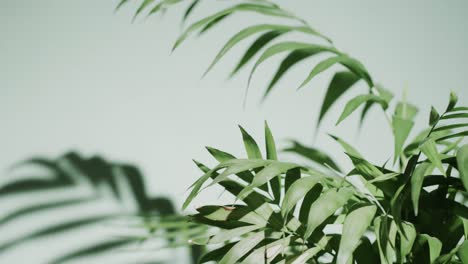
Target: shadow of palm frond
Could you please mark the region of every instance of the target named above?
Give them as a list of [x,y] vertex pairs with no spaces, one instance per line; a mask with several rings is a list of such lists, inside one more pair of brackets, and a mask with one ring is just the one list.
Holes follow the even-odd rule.
[[[147,193],[143,176],[135,166],[110,162],[100,157],[83,158],[75,152],[70,152],[56,159],[34,158],[15,164],[11,169],[13,176],[5,178],[5,182],[0,185],[0,203],[10,204],[9,208],[0,214],[0,227],[14,224],[25,218],[33,219],[37,216],[47,216],[54,220],[43,223],[34,230],[21,233],[12,238],[0,240],[0,255],[6,253],[10,250],[27,242],[32,242],[47,237],[56,238],[65,233],[84,229],[99,224],[105,224],[118,219],[139,219],[141,223],[140,227],[147,232],[145,236],[110,236],[101,241],[82,245],[78,248],[54,257],[50,263],[61,263],[86,257],[91,257],[105,254],[126,246],[156,237],[164,241],[163,247],[188,247],[187,240],[184,234],[193,227],[184,217],[178,216],[171,201],[164,197],[152,197]],[[109,208],[92,214],[86,214],[84,207],[102,202],[102,200],[112,204]],[[191,247],[191,259],[195,262],[201,253],[201,248]],[[57,212],[65,210],[79,212],[78,216],[67,217]],[[179,224],[166,229],[164,222],[173,222],[176,217]],[[21,174],[16,173],[27,170]]]

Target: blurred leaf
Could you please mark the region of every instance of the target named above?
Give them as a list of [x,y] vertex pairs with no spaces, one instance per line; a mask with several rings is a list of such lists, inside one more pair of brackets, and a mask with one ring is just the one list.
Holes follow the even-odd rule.
[[338,125],[339,123],[345,119],[351,114],[361,105],[366,102],[373,102],[381,104],[383,108],[387,108],[387,104],[385,100],[378,96],[370,94],[365,94],[367,95],[360,95],[355,97],[348,102],[345,107],[343,111],[336,124]]
[[317,149],[312,147],[308,147],[296,141],[293,141],[293,146],[287,148],[283,151],[295,153],[321,165],[325,165],[329,166],[335,170],[337,171],[341,171],[340,169],[333,159],[328,155],[320,150]]
[[296,31],[310,34],[314,34],[316,33],[309,28],[304,26],[292,26],[269,24],[262,24],[248,27],[242,30],[229,39],[229,40],[218,53],[215,58],[206,71],[204,75],[209,72],[216,63],[232,48],[241,41],[257,33],[268,30],[278,32],[279,34],[283,34],[290,31]]
[[393,130],[394,136],[394,162],[395,162],[402,152],[403,146],[410,133],[412,128],[413,128],[414,122],[408,119],[404,119],[397,116],[393,116],[392,121]]
[[357,75],[351,72],[346,71],[344,72],[339,72],[335,74],[329,85],[324,99],[321,108],[319,118],[317,123],[317,127],[318,127],[323,118],[328,111],[335,102],[349,89],[360,79]]
[[442,165],[441,159],[440,159],[435,142],[433,139],[427,139],[420,147],[420,149],[437,169],[444,175],[445,175],[445,171]]

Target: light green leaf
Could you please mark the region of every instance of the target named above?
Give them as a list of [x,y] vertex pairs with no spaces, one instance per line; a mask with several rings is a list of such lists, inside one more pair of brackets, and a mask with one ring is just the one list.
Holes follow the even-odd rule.
[[427,243],[429,248],[429,252],[430,262],[432,263],[440,254],[442,248],[442,244],[439,239],[430,236],[426,234],[421,234],[419,237],[418,245],[419,244],[423,244]]
[[353,195],[353,190],[348,188],[342,188],[339,190],[335,189],[331,189],[322,194],[312,205],[309,212],[308,222],[306,227],[305,238],[308,238],[319,225],[323,223],[326,219],[332,215],[348,201]]
[[408,222],[402,222],[402,226],[404,233],[404,235],[400,233],[400,258],[403,259],[409,254],[410,254],[417,235],[416,229],[415,229],[414,225]]
[[377,83],[374,87],[377,91],[380,97],[384,99],[387,103],[390,103],[394,96],[392,92],[391,92],[387,89],[385,89],[382,85],[378,84]]
[[268,95],[272,90],[273,88],[286,72],[292,68],[293,66],[309,57],[310,57],[316,54],[317,53],[313,50],[308,51],[310,50],[304,49],[306,50],[296,50],[289,53],[282,61],[278,67],[277,71],[276,72],[268,85],[267,89],[266,89],[264,94],[262,100],[265,100]]
[[262,24],[260,25],[256,25],[248,27],[242,30],[236,34],[230,39],[228,41],[218,53],[215,58],[206,71],[204,75],[206,75],[223,56],[237,44],[243,40],[253,35],[263,31],[272,30],[276,31],[282,34],[286,32],[293,31],[301,32],[316,35],[317,33],[308,27],[304,26],[293,26],[273,24]]
[[460,259],[461,260],[463,264],[468,264],[468,240],[465,240],[460,247],[457,254]]
[[248,80],[248,84],[250,84],[251,79],[254,73],[260,64],[261,64],[266,60],[280,53],[288,51],[301,50],[308,50],[308,52],[312,52],[316,53],[323,52],[330,52],[338,54],[339,52],[335,48],[331,47],[313,44],[308,43],[296,42],[280,42],[270,47],[263,52],[260,57],[256,62],[250,73]]
[[239,199],[243,199],[249,194],[256,188],[268,182],[273,178],[278,176],[294,168],[300,167],[299,165],[291,163],[277,162],[273,162],[256,174],[251,184],[249,185],[240,192],[238,196]]
[[224,230],[219,231],[217,234],[212,236],[193,239],[192,240],[193,243],[203,245],[212,244],[216,244],[225,242],[235,238],[238,238],[242,236],[247,233],[252,232],[260,228],[260,226],[252,225],[248,225],[250,226],[244,226],[232,229]]
[[442,164],[435,142],[431,137],[424,142],[420,145],[420,149],[438,170],[444,175],[445,175],[445,171]]
[[300,255],[290,261],[287,262],[287,264],[306,264],[308,260],[309,260],[315,256],[315,255],[321,251],[322,251],[322,248],[318,247],[313,247],[306,250]]
[[333,57],[324,60],[317,64],[312,70],[307,77],[302,83],[299,87],[298,89],[302,88],[305,85],[316,76],[320,73],[326,70],[335,64],[341,62],[345,61],[349,59],[350,58],[345,55],[341,55]]
[[413,121],[409,119],[405,119],[400,117],[396,115],[394,115],[392,119],[393,132],[394,136],[394,162],[395,162],[402,152],[403,146],[411,131],[414,125]]
[[301,178],[293,183],[287,191],[283,200],[281,208],[281,213],[284,218],[289,212],[299,201],[301,199],[323,178],[316,176],[309,176]]
[[346,105],[343,111],[336,124],[338,125],[341,122],[350,115],[361,105],[366,102],[373,102],[381,104],[386,109],[388,105],[384,99],[378,96],[371,94],[367,94],[365,95],[359,95],[349,101]]
[[296,141],[293,141],[293,146],[287,148],[283,150],[283,151],[295,153],[312,161],[318,164],[326,167],[328,166],[332,168],[337,171],[341,171],[341,170],[336,163],[329,155],[318,149],[311,147],[306,146]]
[[241,262],[247,264],[272,263],[273,258],[274,260],[280,253],[284,252],[286,248],[290,245],[291,241],[291,237],[289,236],[284,238],[276,240],[275,241],[264,246],[258,248],[248,255],[248,257]]
[[415,116],[416,116],[418,112],[418,108],[415,106],[406,102],[407,101],[403,101],[398,103],[395,109],[395,111],[394,115],[402,119],[411,120],[413,120]]
[[330,136],[340,144],[347,154],[351,155],[358,158],[362,158],[362,156],[355,148],[345,141],[338,137],[330,134],[328,135]]
[[271,131],[266,121],[265,122],[265,139],[266,151],[267,159],[272,160],[277,160],[277,154],[275,141]]
[[415,215],[417,216],[418,214],[419,202],[419,198],[425,176],[431,173],[434,167],[435,166],[429,163],[422,163],[414,169],[413,175],[411,177],[411,197],[413,205]]
[[262,155],[260,150],[257,144],[253,138],[253,137],[248,134],[243,128],[244,127],[239,126],[239,127],[241,131],[245,148],[246,152],[249,159],[262,159]]
[[265,238],[264,232],[259,232],[252,234],[236,243],[224,256],[219,262],[219,264],[235,264],[251,250]]
[[466,190],[468,191],[468,144],[463,146],[457,151],[457,156],[456,156],[459,173],[463,184]]
[[235,160],[229,160],[218,165],[214,169],[218,170],[223,168],[227,168],[223,172],[215,177],[209,186],[211,186],[228,179],[228,176],[240,173],[245,171],[254,169],[262,167],[267,165],[271,162],[267,161],[258,159],[237,159]]
[[354,251],[358,245],[361,238],[362,237],[372,221],[376,212],[376,206],[372,205],[364,206],[354,210],[346,216],[345,221],[343,227],[343,232],[341,237],[337,259],[336,264],[346,264],[351,257]]
[[455,106],[458,100],[458,97],[454,91],[451,91],[450,96],[449,103],[447,107],[446,112],[452,111]]

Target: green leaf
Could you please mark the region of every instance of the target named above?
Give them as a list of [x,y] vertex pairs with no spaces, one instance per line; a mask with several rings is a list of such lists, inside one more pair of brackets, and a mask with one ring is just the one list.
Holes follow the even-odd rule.
[[393,132],[394,136],[394,162],[395,162],[402,152],[403,146],[409,135],[414,125],[413,121],[409,119],[402,118],[396,115],[394,115],[392,119]]
[[266,147],[267,159],[272,160],[277,160],[277,154],[275,141],[271,131],[266,121],[265,122],[265,143]]
[[142,11],[156,0],[144,0],[138,8],[135,14],[134,15],[133,20],[135,20]]
[[309,52],[306,48],[305,50],[296,50],[289,53],[282,61],[278,67],[278,68],[276,72],[268,85],[267,89],[266,89],[264,94],[262,100],[265,100],[268,95],[272,90],[273,88],[286,72],[290,69],[296,64],[307,58],[312,56],[316,54],[313,50]]
[[417,217],[418,213],[419,203],[419,198],[421,190],[423,185],[424,179],[425,176],[431,173],[434,167],[432,164],[428,163],[422,163],[414,169],[414,171],[411,177],[411,197],[413,205],[414,212]]
[[248,84],[250,84],[251,79],[254,73],[260,64],[261,64],[266,60],[280,53],[288,51],[303,50],[308,50],[308,52],[312,52],[316,53],[325,52],[339,53],[335,48],[331,47],[313,44],[300,42],[294,42],[288,41],[290,42],[281,42],[273,45],[264,51],[260,57],[256,62],[250,73],[248,80]]
[[215,148],[210,147],[206,147],[206,148],[211,155],[219,162],[224,162],[230,160],[235,159],[235,156],[226,152],[219,150]]
[[320,165],[325,165],[329,166],[335,170],[337,171],[341,171],[341,170],[335,162],[330,156],[318,149],[311,147],[306,146],[296,141],[293,141],[293,146],[287,148],[283,151],[295,153],[312,161],[315,162]]
[[423,247],[424,245],[428,245],[428,250],[430,262],[431,263],[440,255],[442,247],[442,244],[439,239],[430,236],[426,234],[420,234],[418,238],[417,243],[419,247]]
[[316,76],[322,72],[326,70],[335,64],[338,63],[342,62],[348,59],[349,58],[345,55],[341,55],[333,57],[324,60],[317,64],[312,70],[307,77],[298,88],[299,89],[306,85],[311,80]]
[[285,32],[283,31],[270,31],[266,33],[265,33],[256,39],[249,47],[241,58],[236,66],[232,72],[231,71],[230,77],[234,76],[238,71],[242,68],[265,46],[276,38],[280,36]]
[[461,260],[463,264],[468,264],[468,240],[465,240],[460,247],[457,254],[460,259]]
[[354,210],[346,216],[345,221],[343,227],[343,232],[341,237],[337,259],[336,264],[346,264],[352,256],[354,251],[357,247],[361,238],[371,223],[373,219],[376,212],[376,206],[372,205],[364,206]]
[[438,142],[453,138],[459,138],[463,137],[468,136],[468,129],[467,131],[463,131],[458,133],[452,134],[445,136],[436,138],[437,143]]
[[441,120],[454,119],[468,118],[468,113],[455,113],[457,114],[444,115],[440,118]]
[[251,184],[249,185],[239,193],[238,198],[241,199],[245,198],[249,194],[256,188],[266,183],[275,177],[279,176],[284,173],[294,168],[300,167],[299,165],[291,163],[277,162],[272,162],[263,169],[256,174]]
[[253,138],[240,126],[239,127],[241,131],[245,148],[247,155],[249,159],[262,159],[262,155],[260,150],[257,144]]
[[451,91],[450,96],[449,103],[447,107],[446,112],[452,111],[454,107],[455,107],[458,100],[458,97],[454,91]]
[[396,107],[394,115],[402,119],[413,120],[415,116],[416,116],[418,112],[418,108],[415,106],[404,101],[405,102],[399,102]]
[[345,151],[347,153],[357,158],[362,158],[362,155],[353,147],[348,143],[340,138],[336,136],[329,134],[332,138],[340,144]]
[[[224,168],[226,168],[222,173],[214,177],[212,181],[209,186],[212,186],[228,179],[229,176],[240,173],[246,171],[262,167],[271,163],[268,161],[258,159],[252,160],[254,159],[237,159],[235,160],[230,160],[222,163],[215,167],[214,170],[218,170]],[[212,176],[214,175],[210,175],[210,177]]]
[[292,261],[287,263],[289,264],[306,264],[307,262],[321,251],[323,249],[317,246],[318,247],[315,247],[309,248],[302,253],[298,256],[291,260]]
[[435,125],[438,121],[440,117],[439,113],[437,111],[434,107],[431,107],[430,117],[429,121],[429,125],[431,126]]
[[229,8],[225,9],[214,14],[204,18],[194,23],[187,28],[179,37],[176,41],[173,47],[173,50],[177,48],[184,40],[197,30],[199,30],[211,22],[215,21],[221,17],[228,15],[235,12],[243,11],[254,12],[266,15],[274,16],[287,17],[292,17],[288,14],[279,9],[269,6],[247,3],[242,3]]
[[436,145],[435,141],[431,138],[428,138],[424,143],[420,145],[420,149],[437,169],[444,175],[445,175],[445,171],[442,164]]
[[243,263],[270,263],[281,253],[291,244],[291,237],[289,236],[282,239],[279,239],[258,248],[248,255],[248,257],[241,262]]
[[377,241],[377,245],[379,250],[380,262],[383,264],[388,264],[393,262],[394,261],[389,261],[389,259],[388,255],[392,255],[390,254],[392,250],[391,245],[389,248],[389,238],[388,221],[388,217],[384,216],[381,216],[374,219],[374,226],[375,236]]
[[337,125],[351,114],[361,105],[366,102],[373,102],[381,104],[386,109],[388,105],[384,99],[378,96],[371,94],[367,94],[365,95],[359,95],[349,101],[346,105],[343,111],[336,124],[338,124]]
[[401,259],[405,259],[405,257],[411,253],[413,245],[416,239],[417,233],[415,228],[414,225],[408,222],[402,222],[402,227],[404,232],[404,236],[400,231],[400,238],[399,236],[400,244],[400,257]]
[[235,238],[238,238],[246,234],[254,231],[260,228],[260,226],[252,225],[248,225],[250,226],[244,226],[232,229],[219,231],[218,233],[212,236],[193,239],[192,242],[196,244],[206,245],[209,244],[216,244],[225,242]]
[[446,130],[450,130],[463,127],[467,127],[468,125],[468,123],[463,123],[461,124],[452,124],[444,126],[441,126],[434,129],[433,132],[444,131]]
[[468,191],[468,144],[467,144],[463,146],[457,151],[457,156],[456,156],[459,173],[463,184],[466,190]]
[[342,188],[339,190],[335,189],[331,189],[322,194],[317,200],[313,203],[309,212],[308,222],[306,227],[305,238],[308,238],[319,225],[323,223],[326,219],[332,215],[348,201],[353,195],[353,191],[348,188]]
[[186,10],[183,16],[182,21],[183,22],[185,22],[193,11],[194,11],[196,6],[202,1],[200,0],[193,0],[192,2]]
[[315,66],[307,77],[299,87],[300,89],[316,76],[320,73],[328,69],[337,63],[339,63],[346,67],[358,76],[362,78],[371,85],[372,82],[364,67],[359,62],[352,58],[346,55],[340,55],[326,59]]
[[323,178],[316,176],[309,176],[301,178],[293,183],[287,191],[283,200],[281,207],[281,213],[284,218],[296,204]]
[[259,25],[256,25],[248,27],[242,30],[236,34],[230,39],[228,41],[218,53],[213,61],[203,75],[206,75],[221,58],[238,43],[247,38],[262,31],[273,30],[281,34],[292,31],[295,31],[312,34],[316,34],[314,31],[307,27],[303,26],[292,26],[272,24],[263,24]]
[[[267,159],[272,160],[277,160],[277,154],[275,141],[271,131],[266,121],[265,122],[265,142]],[[271,189],[273,193],[274,199],[275,197],[274,202],[278,203],[281,199],[281,177],[275,177],[277,178],[273,178],[270,182]]]
[[379,96],[384,99],[387,103],[390,103],[394,96],[393,93],[386,89],[381,85],[380,84],[376,84],[374,87],[378,92]]
[[349,89],[358,81],[361,79],[360,77],[355,74],[351,72],[346,71],[344,72],[339,72],[335,74],[331,81],[329,85],[324,99],[321,108],[319,118],[317,123],[317,127],[318,127],[323,118],[333,104]]
[[224,256],[219,262],[219,264],[235,264],[258,244],[265,238],[264,232],[258,232],[252,234],[236,243]]

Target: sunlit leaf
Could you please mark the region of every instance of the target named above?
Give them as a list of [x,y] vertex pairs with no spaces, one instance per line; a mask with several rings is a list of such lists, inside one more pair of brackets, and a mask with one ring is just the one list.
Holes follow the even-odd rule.
[[293,207],[298,203],[300,199],[304,198],[305,195],[322,179],[318,177],[308,176],[310,177],[304,177],[294,182],[287,191],[283,200],[281,208],[281,215],[286,216]]
[[325,192],[313,203],[309,212],[308,222],[306,228],[305,237],[308,238],[316,228],[332,215],[348,201],[352,197],[353,193],[352,189],[346,188],[339,189],[341,190],[331,189]]
[[423,163],[418,166],[415,169],[412,176],[411,177],[411,197],[413,205],[415,215],[417,216],[418,214],[419,202],[419,198],[421,190],[423,185],[424,177],[430,173],[431,173],[434,167],[432,164],[428,163]]
[[265,236],[263,232],[258,232],[252,234],[236,243],[224,256],[218,263],[221,264],[234,264],[236,263],[259,243],[263,240]]
[[464,145],[457,151],[457,155],[456,159],[457,159],[458,168],[460,175],[460,177],[466,190],[468,191],[468,145]]
[[345,221],[343,227],[343,231],[340,242],[339,249],[336,262],[338,264],[346,264],[358,245],[361,238],[371,223],[373,219],[376,212],[376,206],[371,205],[367,206],[364,206],[354,210],[346,216]]

